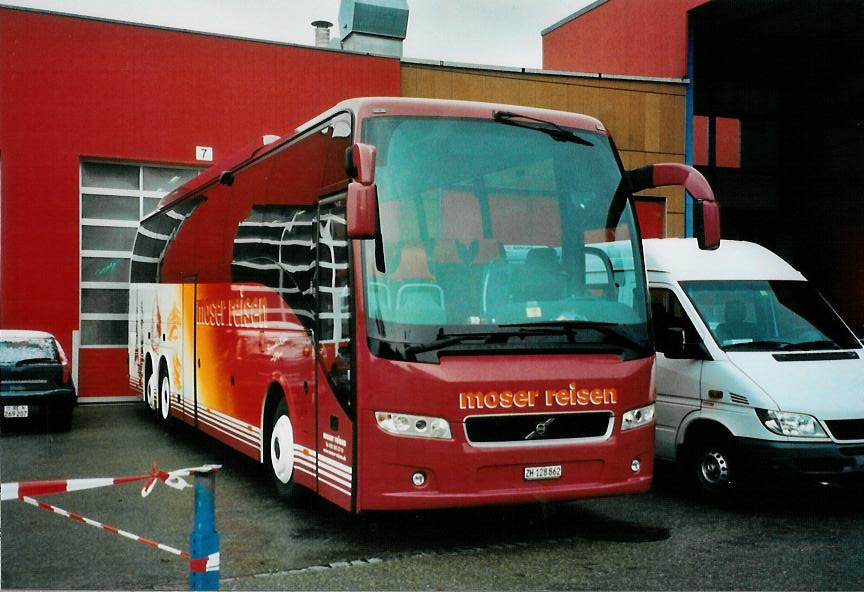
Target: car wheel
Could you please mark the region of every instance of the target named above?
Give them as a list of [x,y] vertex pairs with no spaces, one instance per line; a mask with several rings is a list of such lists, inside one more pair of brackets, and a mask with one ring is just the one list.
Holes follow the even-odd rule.
[[267,452],[266,464],[276,490],[279,497],[288,500],[295,500],[298,493],[294,478],[294,440],[293,425],[288,414],[287,404],[282,399],[271,417],[269,433],[269,444],[266,448]]
[[170,382],[167,374],[163,374],[160,381],[159,390],[158,405],[159,419],[163,424],[167,424],[171,421],[171,416],[170,412],[171,408],[171,393]]
[[738,490],[740,477],[736,463],[734,451],[731,444],[725,439],[715,438],[697,443],[692,449],[689,462],[689,471],[696,493],[708,500],[717,502],[730,499]]

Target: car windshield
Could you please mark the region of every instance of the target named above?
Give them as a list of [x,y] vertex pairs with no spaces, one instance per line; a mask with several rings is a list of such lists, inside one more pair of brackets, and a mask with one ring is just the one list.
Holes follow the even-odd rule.
[[[514,333],[513,324],[529,331],[546,342],[556,330],[570,343],[583,341],[637,344],[652,349],[647,327],[644,274],[631,205],[621,191],[622,171],[607,136],[582,130],[542,130],[485,120],[442,118],[385,117],[366,121],[363,141],[377,146],[376,183],[378,187],[381,239],[366,242],[364,254],[365,291],[369,338],[404,344],[429,344],[451,337],[447,345],[463,344],[464,334]],[[603,331],[592,330],[591,323],[605,326]],[[533,339],[519,339],[527,348]]]
[[682,287],[720,347],[727,351],[810,351],[840,349],[857,349],[862,346],[821,295],[807,281],[682,281]]
[[0,341],[0,364],[11,365],[25,361],[38,360],[57,361],[57,353],[52,339],[48,338],[9,338]]

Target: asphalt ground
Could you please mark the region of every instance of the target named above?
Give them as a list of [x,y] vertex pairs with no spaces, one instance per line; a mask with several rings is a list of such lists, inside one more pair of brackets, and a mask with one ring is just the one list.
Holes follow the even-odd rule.
[[[224,466],[216,478],[217,528],[221,537],[221,590],[594,590],[803,590],[864,590],[864,497],[859,490],[780,488],[754,491],[724,506],[708,506],[685,493],[673,467],[660,465],[651,494],[556,504],[419,512],[372,513],[355,516],[314,497],[294,507],[279,501],[254,462],[183,425],[164,431],[141,405],[79,406],[69,433],[47,433],[39,427],[5,427],[0,444],[0,478],[5,482],[47,479],[109,477],[147,473],[152,462],[167,470],[218,462]],[[15,501],[6,501],[0,513],[0,583],[3,589],[187,589],[188,571],[183,559]],[[40,497],[42,501],[177,548],[186,549],[193,519],[193,494],[158,484],[148,498],[140,497],[141,483]]]

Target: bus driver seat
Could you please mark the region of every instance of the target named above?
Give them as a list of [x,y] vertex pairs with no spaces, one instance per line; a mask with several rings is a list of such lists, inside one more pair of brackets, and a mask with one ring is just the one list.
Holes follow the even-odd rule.
[[513,300],[517,302],[560,300],[565,293],[567,284],[566,276],[558,259],[557,251],[550,247],[540,247],[529,250],[526,256],[521,273],[514,274],[514,284],[512,288]]

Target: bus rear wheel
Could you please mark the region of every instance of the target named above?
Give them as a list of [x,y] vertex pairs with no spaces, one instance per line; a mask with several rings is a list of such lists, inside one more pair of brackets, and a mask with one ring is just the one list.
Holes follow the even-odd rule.
[[158,415],[160,422],[164,425],[169,425],[171,418],[171,394],[170,381],[167,373],[162,373],[159,385],[158,402]]
[[287,404],[281,399],[271,417],[269,433],[269,444],[266,448],[267,452],[266,464],[276,491],[281,499],[294,501],[298,494],[298,487],[294,480],[294,435],[293,426],[288,413]]

